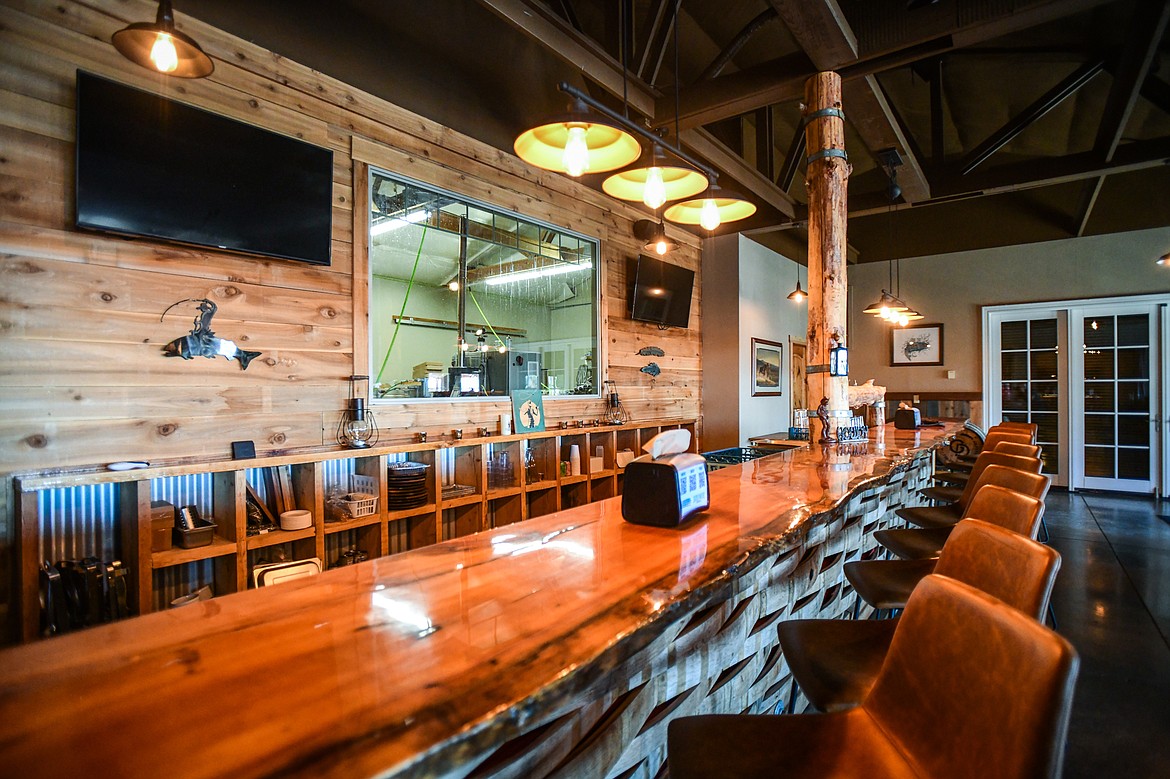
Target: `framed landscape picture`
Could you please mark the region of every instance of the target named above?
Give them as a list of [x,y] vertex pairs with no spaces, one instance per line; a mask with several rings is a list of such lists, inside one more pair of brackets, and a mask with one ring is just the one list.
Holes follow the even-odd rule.
[[752,382],[752,396],[781,396],[782,344],[762,339],[752,338],[752,363],[753,367]]
[[907,366],[914,365],[937,366],[943,364],[943,326],[939,324],[927,324],[891,329],[891,366]]

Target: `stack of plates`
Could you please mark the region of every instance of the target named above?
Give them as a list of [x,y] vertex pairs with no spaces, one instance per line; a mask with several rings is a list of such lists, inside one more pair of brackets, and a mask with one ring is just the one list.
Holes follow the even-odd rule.
[[405,462],[389,463],[387,482],[387,503],[390,510],[414,508],[427,504],[428,496],[426,482],[428,465],[423,463]]

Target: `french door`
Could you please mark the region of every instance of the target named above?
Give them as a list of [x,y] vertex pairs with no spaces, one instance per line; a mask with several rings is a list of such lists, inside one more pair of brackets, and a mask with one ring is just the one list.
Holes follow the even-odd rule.
[[1002,420],[1036,422],[1043,451],[1044,471],[1053,476],[1054,483],[1070,487],[1146,493],[1165,492],[1170,485],[1170,423],[1164,421],[1170,402],[1165,373],[1169,364],[1170,324],[1166,317],[1167,295],[1122,299],[989,307],[984,309],[986,423],[993,424]]

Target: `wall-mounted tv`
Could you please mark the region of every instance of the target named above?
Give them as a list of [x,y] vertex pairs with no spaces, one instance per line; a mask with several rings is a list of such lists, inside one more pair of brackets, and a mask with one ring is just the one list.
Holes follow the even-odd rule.
[[79,227],[324,265],[330,265],[332,205],[332,151],[79,71],[77,75],[76,223]]
[[694,282],[694,271],[644,255],[637,258],[629,258],[627,264],[627,277],[629,282],[630,319],[649,322],[664,326],[687,327]]

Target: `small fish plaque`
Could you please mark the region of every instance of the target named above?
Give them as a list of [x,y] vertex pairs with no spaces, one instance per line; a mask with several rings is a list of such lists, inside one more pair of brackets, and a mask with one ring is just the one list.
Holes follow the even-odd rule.
[[654,346],[647,346],[638,350],[637,354],[641,356],[655,356],[660,357],[665,356],[665,352],[660,347]]
[[645,366],[640,369],[640,371],[656,378],[662,372],[658,364],[654,362],[650,362]]

